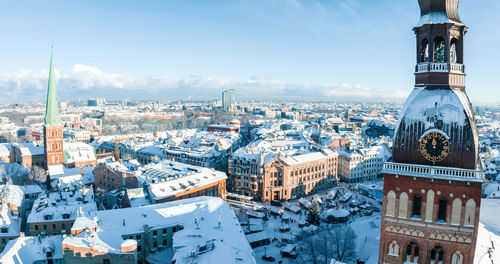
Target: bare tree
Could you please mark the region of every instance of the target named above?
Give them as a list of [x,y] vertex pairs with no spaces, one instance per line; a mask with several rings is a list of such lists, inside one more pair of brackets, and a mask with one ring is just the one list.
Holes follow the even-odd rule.
[[298,249],[301,262],[317,264],[321,263],[328,264],[331,259],[333,258],[339,261],[347,262],[354,259],[356,255],[355,247],[356,249],[355,241],[356,235],[350,226],[346,224],[338,224],[334,225],[323,225],[314,232],[304,232],[297,237],[299,246]]
[[47,175],[46,170],[39,166],[34,166],[31,173],[32,180],[33,180],[40,183],[45,183],[47,180]]
[[352,228],[347,224],[342,224],[338,225],[334,225],[334,229],[330,229],[330,233],[333,237],[333,244],[336,248],[335,251],[336,259],[340,261],[351,260],[355,258],[356,254],[355,247],[356,249],[355,241],[356,235]]

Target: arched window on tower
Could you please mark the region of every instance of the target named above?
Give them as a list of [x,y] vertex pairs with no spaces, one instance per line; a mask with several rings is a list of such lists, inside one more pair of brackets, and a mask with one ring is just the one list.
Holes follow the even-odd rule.
[[433,216],[434,198],[434,194],[433,190],[428,190],[427,195],[426,202],[425,221],[428,222],[432,222],[433,220]]
[[429,42],[427,38],[424,38],[421,43],[420,52],[420,62],[425,62],[429,61]]
[[454,225],[460,225],[461,213],[462,206],[462,202],[460,198],[455,198],[452,205],[451,224]]
[[465,210],[464,221],[464,225],[473,226],[474,226],[475,220],[476,203],[475,202],[473,199],[469,199],[466,203]]
[[458,40],[455,38],[454,37],[451,41],[450,48],[450,63],[461,63],[458,56]]
[[405,263],[418,263],[419,252],[419,248],[416,242],[411,242],[407,245],[406,252],[406,256]]
[[445,49],[446,51],[444,39],[441,37],[436,37],[434,40],[434,57],[433,61],[436,62],[445,62],[446,60],[446,54]]
[[388,255],[390,256],[399,257],[399,246],[397,242],[398,241],[393,240],[389,245],[388,251]]
[[430,264],[442,264],[443,262],[444,253],[443,249],[439,246],[435,246],[431,251],[430,262]]
[[452,256],[451,264],[463,264],[463,255],[462,255],[460,250],[457,250]]
[[447,205],[447,201],[446,198],[441,198],[439,201],[438,213],[438,217],[437,220],[442,222],[446,222]]
[[415,194],[413,198],[413,206],[412,217],[419,218],[420,218],[421,214],[421,207],[422,199],[420,195],[419,194]]
[[395,192],[391,190],[391,191],[388,192],[387,197],[386,215],[391,216],[396,216],[395,212],[396,196]]
[[408,206],[408,195],[404,192],[400,194],[399,202],[399,206],[398,217],[401,218],[407,218]]

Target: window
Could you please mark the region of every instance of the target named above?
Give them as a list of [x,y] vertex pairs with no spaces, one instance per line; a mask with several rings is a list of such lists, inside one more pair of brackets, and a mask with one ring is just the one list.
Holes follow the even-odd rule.
[[143,251],[142,250],[141,245],[138,245],[137,250],[139,252]]
[[463,255],[462,255],[460,250],[457,250],[452,256],[451,264],[462,264],[463,262]]
[[434,194],[433,190],[428,190],[427,195],[426,202],[425,221],[430,222],[434,221],[433,220],[433,216],[434,198]]
[[413,206],[412,217],[420,217],[421,213],[421,205],[422,199],[420,195],[418,194],[413,197]]
[[444,198],[441,198],[439,201],[438,214],[438,220],[441,221],[446,221],[447,202],[448,201]]
[[395,210],[396,196],[395,192],[391,190],[391,191],[388,192],[387,197],[386,214],[387,215],[391,216],[395,216]]
[[436,37],[434,41],[434,62],[445,62],[446,60],[446,54],[445,49],[446,51],[444,39],[441,37]]
[[398,217],[401,218],[407,218],[408,197],[408,196],[405,192],[404,192],[400,194],[399,204],[399,208]]
[[455,198],[452,205],[451,224],[456,225],[460,225],[461,216],[462,202],[460,198]]
[[388,255],[391,256],[398,257],[399,255],[399,247],[398,243],[394,240],[389,244]]
[[475,202],[473,199],[469,199],[466,203],[464,221],[464,225],[474,226],[475,222],[476,207],[476,203]]
[[111,264],[110,259],[103,259],[103,264]]
[[168,233],[167,232],[167,229],[163,229],[162,232],[164,234]]
[[458,40],[455,38],[454,37],[451,41],[450,50],[450,62],[453,63],[461,63],[460,59],[459,61],[458,50]]
[[38,231],[39,229],[38,225],[36,223],[34,226],[34,230]]
[[418,245],[414,242],[410,242],[407,247],[406,250],[406,259],[405,261],[409,263],[418,263],[419,249]]
[[57,229],[55,222],[53,225],[52,223],[52,229]]
[[43,230],[47,230],[47,225],[45,224],[43,224]]
[[439,246],[435,246],[431,251],[430,264],[441,264],[443,261],[444,252],[442,248]]
[[156,236],[158,232],[156,231],[158,230],[154,230],[153,233],[154,236]]

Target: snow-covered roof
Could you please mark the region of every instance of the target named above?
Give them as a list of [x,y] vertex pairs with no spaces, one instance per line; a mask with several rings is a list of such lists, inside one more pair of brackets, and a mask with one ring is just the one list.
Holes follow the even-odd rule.
[[12,215],[10,210],[7,206],[3,205],[0,205],[0,228],[3,229],[7,228],[6,229],[7,232],[2,232],[0,233],[0,237],[15,237],[20,235],[20,231],[22,219],[16,216]]
[[75,190],[62,191],[58,191],[40,195],[34,203],[32,210],[27,219],[27,223],[34,223],[58,221],[68,221],[76,219],[79,211],[83,212],[86,215],[93,215],[97,209],[92,189],[86,188],[85,191],[85,195],[83,195],[83,189],[74,189],[74,186],[70,186]]
[[7,244],[4,250],[0,256],[0,263],[33,263],[47,259],[46,253],[50,251],[53,259],[63,259],[62,244],[62,236],[48,236],[44,237],[39,236],[35,237],[20,237],[14,240],[10,240]]
[[157,200],[172,196],[193,189],[223,180],[227,179],[226,173],[207,168],[190,165],[172,161],[163,161],[146,170],[142,176],[146,178],[146,181],[151,183],[148,187],[151,198]]
[[328,218],[326,217],[331,216],[337,218],[344,218],[350,215],[350,213],[348,210],[344,209],[340,208],[342,209],[330,209],[323,212],[322,213],[323,218]]
[[69,163],[80,162],[91,161],[96,160],[96,155],[94,147],[88,144],[81,142],[67,142],[63,144],[64,152],[64,164]]
[[14,205],[18,207],[21,207],[24,197],[24,190],[22,186],[15,185],[11,184],[6,184],[8,185],[0,185],[0,196],[2,200],[12,205]]
[[33,184],[28,184],[30,185],[26,185],[22,186],[23,189],[25,194],[32,194],[41,193],[43,191],[40,187],[40,186]]
[[[74,184],[79,185],[83,184],[85,185],[89,185],[95,182],[93,170],[94,170],[95,166],[89,166],[78,168],[68,168],[61,165],[55,165],[53,166],[49,166],[49,173],[51,181],[51,185],[53,189],[60,188],[66,188]],[[54,174],[51,173],[54,172]]]
[[0,162],[0,178],[4,181],[13,181],[16,179],[21,179],[27,176],[30,172],[31,171],[22,164],[14,163],[6,163]]
[[294,165],[320,160],[325,158],[329,156],[325,153],[321,152],[311,152],[313,153],[309,153],[300,155],[289,156],[285,157],[280,157],[280,159],[284,161],[286,164],[290,165]]
[[140,187],[142,188],[138,188],[126,189],[128,200],[129,198],[130,207],[137,207],[146,205],[150,205],[152,202],[146,197],[146,193],[144,192],[144,188]]
[[260,232],[249,234],[247,235],[247,239],[249,243],[251,243],[266,240],[270,238],[267,232],[266,231],[262,231]]
[[8,156],[10,155],[11,145],[10,143],[0,143],[0,156]]
[[[221,198],[207,197],[198,197],[177,201],[133,208],[127,208],[103,211],[98,211],[96,215],[97,229],[96,233],[88,232],[83,232],[77,235],[65,237],[63,244],[86,248],[92,243],[94,249],[104,252],[119,252],[124,236],[144,232],[145,225],[152,229],[173,226],[183,226],[182,230],[176,232],[173,237],[174,259],[178,263],[188,263],[193,260],[197,263],[256,263],[253,251],[246,240],[233,210]],[[200,247],[211,244],[215,246],[204,253],[200,253]]]
[[422,26],[426,24],[443,24],[447,23],[459,25],[463,25],[464,24],[451,20],[445,12],[429,12],[429,13],[422,15],[416,27],[418,27]]
[[44,155],[44,146],[40,144],[37,142],[22,142],[20,143],[14,143],[17,144],[19,147],[20,152],[21,150],[21,155],[23,156],[27,156]]
[[165,146],[147,146],[145,147],[144,147],[139,150],[138,149],[138,153],[143,153],[147,155],[160,156],[162,156],[165,149]]

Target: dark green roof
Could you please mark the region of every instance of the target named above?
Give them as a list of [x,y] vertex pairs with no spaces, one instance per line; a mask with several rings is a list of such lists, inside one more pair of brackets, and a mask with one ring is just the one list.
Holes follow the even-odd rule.
[[53,50],[52,48],[51,53],[50,67],[49,76],[47,96],[46,106],[45,121],[45,125],[53,126],[57,126],[61,125],[61,120],[59,112],[57,95],[55,81],[55,75],[53,59]]

